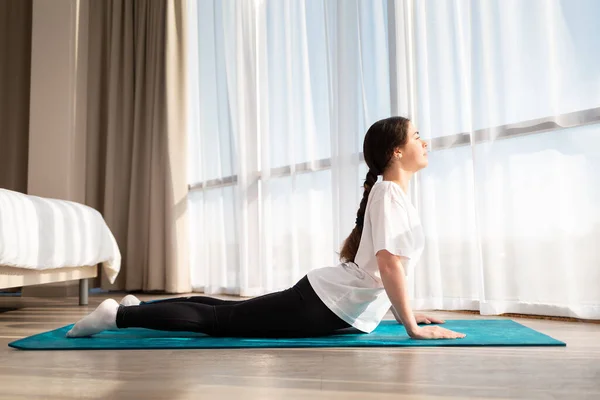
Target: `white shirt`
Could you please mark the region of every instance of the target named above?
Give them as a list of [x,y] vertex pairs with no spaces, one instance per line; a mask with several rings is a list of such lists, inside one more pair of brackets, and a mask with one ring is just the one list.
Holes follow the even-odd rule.
[[354,263],[342,263],[336,266],[312,270],[307,275],[312,287],[321,300],[338,316],[352,326],[364,332],[370,333],[375,329],[391,306],[391,303],[383,287],[376,258],[377,252],[384,249],[393,254],[406,258],[403,265],[407,274],[419,260],[424,246],[424,235],[417,211],[398,184],[388,181],[383,181],[375,184],[370,192],[366,208],[361,239]]

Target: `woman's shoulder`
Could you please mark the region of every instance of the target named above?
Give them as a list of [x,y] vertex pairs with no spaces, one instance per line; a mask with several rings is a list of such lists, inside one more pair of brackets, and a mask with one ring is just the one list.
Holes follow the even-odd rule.
[[399,185],[394,182],[388,181],[379,181],[372,187],[370,195],[371,201],[375,201],[379,199],[389,198],[403,205],[406,197]]

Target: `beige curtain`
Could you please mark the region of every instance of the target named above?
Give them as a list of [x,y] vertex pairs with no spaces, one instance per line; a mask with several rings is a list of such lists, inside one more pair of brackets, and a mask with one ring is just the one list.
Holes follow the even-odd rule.
[[154,290],[178,293],[190,291],[187,237],[187,151],[185,119],[186,100],[185,67],[185,2],[172,0],[104,0],[90,2],[88,97],[88,115],[86,202],[101,211],[119,243],[123,258],[122,271],[114,285],[110,285],[103,279],[103,288],[148,291]]
[[23,193],[27,192],[29,121],[31,50],[32,0],[1,0],[0,5],[0,188],[18,191]]

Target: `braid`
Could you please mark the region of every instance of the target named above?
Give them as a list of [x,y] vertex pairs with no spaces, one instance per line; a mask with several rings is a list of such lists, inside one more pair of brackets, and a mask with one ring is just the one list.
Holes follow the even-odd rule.
[[370,169],[367,174],[364,184],[364,188],[363,197],[359,206],[357,213],[356,225],[360,227],[361,232],[364,221],[364,217],[367,203],[369,195],[371,189],[377,181],[377,175],[374,171]]
[[364,188],[363,197],[357,212],[356,225],[350,235],[345,241],[340,254],[340,258],[348,262],[353,262],[357,253],[360,242],[368,198],[371,190],[377,181],[378,174],[375,170],[369,169],[363,186]]

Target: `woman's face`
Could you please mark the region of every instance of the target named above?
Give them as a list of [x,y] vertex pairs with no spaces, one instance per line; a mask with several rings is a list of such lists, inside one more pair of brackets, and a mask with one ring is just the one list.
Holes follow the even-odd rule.
[[421,139],[419,133],[413,125],[412,122],[409,122],[408,131],[408,140],[404,147],[400,149],[402,156],[399,161],[403,169],[414,172],[426,167],[428,164],[427,149],[428,145],[425,141]]

